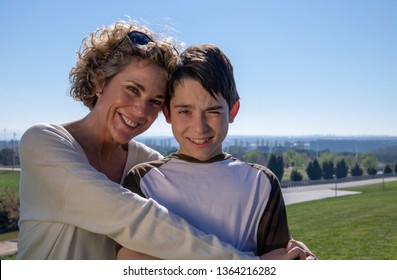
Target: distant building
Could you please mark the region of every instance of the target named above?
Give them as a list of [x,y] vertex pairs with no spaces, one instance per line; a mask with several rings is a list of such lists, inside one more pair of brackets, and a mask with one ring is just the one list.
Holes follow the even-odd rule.
[[309,142],[309,149],[315,151],[321,151],[328,150],[331,152],[339,153],[346,152],[361,153],[368,152],[372,152],[376,150],[393,146],[397,146],[397,139],[316,139],[318,140],[313,140]]
[[[325,151],[340,153],[347,152],[354,153],[372,152],[384,148],[397,146],[397,137],[378,137],[372,136],[364,137],[344,137],[322,136],[298,136],[294,137],[272,136],[238,136],[228,135],[223,144],[224,148],[231,146],[241,146],[248,150],[258,149],[264,152],[266,151],[273,152],[282,152],[286,150],[310,150],[318,152]],[[179,146],[175,139],[169,136],[157,136],[151,137],[138,137],[135,139],[149,146],[169,148]]]

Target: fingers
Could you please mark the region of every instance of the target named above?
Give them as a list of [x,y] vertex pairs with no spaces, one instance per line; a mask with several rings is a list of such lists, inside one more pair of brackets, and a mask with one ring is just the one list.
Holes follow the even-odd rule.
[[291,239],[288,243],[286,249],[288,251],[292,250],[294,248],[299,248],[304,252],[305,256],[305,258],[303,259],[310,260],[317,260],[317,258],[310,250],[305,244],[299,241]]
[[306,260],[318,260],[318,258],[313,255],[310,255],[306,257]]
[[295,247],[288,251],[287,252],[286,256],[285,254],[285,259],[290,260],[306,260],[306,254],[302,249],[298,247]]
[[294,247],[298,247],[305,251],[310,252],[309,248],[303,243],[299,241],[291,239],[288,243],[287,247],[287,251],[293,248]]

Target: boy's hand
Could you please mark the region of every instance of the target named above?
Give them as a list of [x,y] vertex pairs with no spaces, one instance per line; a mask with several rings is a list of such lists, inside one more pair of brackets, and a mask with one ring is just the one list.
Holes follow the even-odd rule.
[[286,248],[287,251],[289,251],[293,249],[294,248],[299,248],[304,251],[305,257],[304,259],[309,260],[317,260],[317,258],[310,250],[305,244],[299,241],[291,239],[288,244]]
[[276,249],[270,252],[265,254],[260,257],[261,260],[314,260],[318,259],[315,256],[308,248],[305,244],[299,241],[294,240],[290,240],[286,248],[284,248]]

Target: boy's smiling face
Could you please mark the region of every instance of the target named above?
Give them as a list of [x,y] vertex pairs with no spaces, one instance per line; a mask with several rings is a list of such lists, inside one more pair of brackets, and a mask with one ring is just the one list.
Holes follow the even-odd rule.
[[189,78],[183,80],[176,87],[170,102],[170,112],[166,109],[163,110],[167,121],[172,124],[172,130],[175,138],[180,145],[178,153],[190,156],[202,161],[205,161],[213,157],[222,153],[222,144],[228,132],[229,123],[233,122],[234,118],[237,113],[229,113],[229,108],[225,99],[220,94],[216,100],[204,89],[198,81]]

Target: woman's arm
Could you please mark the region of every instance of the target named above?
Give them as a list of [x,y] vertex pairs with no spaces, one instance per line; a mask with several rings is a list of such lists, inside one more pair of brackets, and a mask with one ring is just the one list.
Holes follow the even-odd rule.
[[21,218],[25,220],[38,220],[48,222],[71,224],[91,232],[108,236],[124,247],[164,259],[259,259],[252,254],[240,252],[228,244],[222,242],[214,236],[205,234],[191,226],[184,220],[170,213],[163,207],[152,200],[147,200],[136,195],[108,179],[104,174],[100,173],[91,166],[77,143],[68,135],[50,125],[34,126],[26,132],[21,140],[20,147],[22,161],[21,188]]
[[131,250],[128,249],[124,247],[123,247],[118,251],[117,255],[117,259],[120,260],[160,260],[157,258],[153,257],[149,255],[144,254]]

